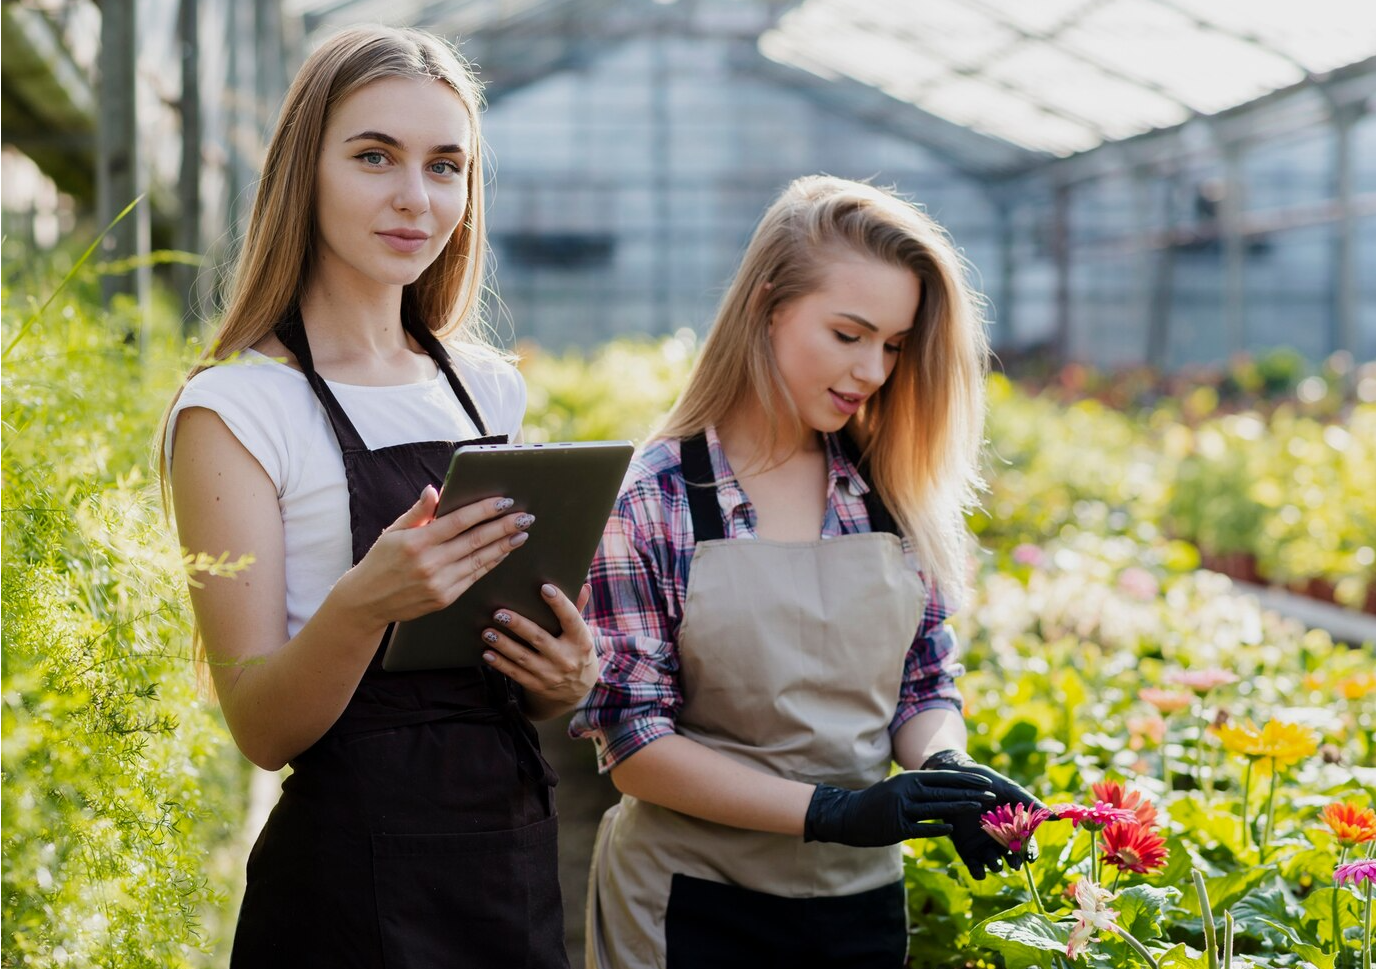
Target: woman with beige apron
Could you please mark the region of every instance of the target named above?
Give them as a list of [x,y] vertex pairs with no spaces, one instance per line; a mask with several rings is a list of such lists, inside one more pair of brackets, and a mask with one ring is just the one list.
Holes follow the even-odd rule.
[[950,835],[975,878],[999,866],[1005,852],[979,829],[978,815],[999,803],[1037,803],[1024,789],[968,757],[944,590],[958,590],[963,571],[962,497],[974,485],[982,424],[983,330],[955,255],[942,232],[915,207],[869,185],[812,177],[790,185],[759,225],[682,397],[632,467],[593,566],[590,624],[598,644],[602,678],[576,716],[572,731],[591,738],[624,799],[607,813],[597,837],[591,875],[587,942],[590,967],[900,966],[908,948],[900,843],[908,838]]

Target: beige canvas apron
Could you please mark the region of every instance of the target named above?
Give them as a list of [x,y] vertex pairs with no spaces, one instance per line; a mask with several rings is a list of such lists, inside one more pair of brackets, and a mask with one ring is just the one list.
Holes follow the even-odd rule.
[[[803,543],[742,539],[699,542],[694,552],[678,641],[684,702],[677,721],[677,733],[765,773],[805,782],[860,789],[884,779],[892,766],[889,725],[897,706],[907,651],[916,633],[926,599],[926,589],[895,534],[872,532]],[[590,879],[587,943],[589,969],[664,969],[665,923],[672,874],[679,873],[792,898],[848,895],[894,883],[902,877],[900,847],[857,848],[723,826],[626,796],[603,817],[596,841]]]

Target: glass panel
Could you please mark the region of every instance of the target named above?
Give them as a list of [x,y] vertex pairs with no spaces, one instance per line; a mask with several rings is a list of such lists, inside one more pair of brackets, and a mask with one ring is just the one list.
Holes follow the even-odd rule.
[[1334,225],[1321,225],[1254,237],[1248,240],[1244,281],[1246,343],[1252,350],[1289,345],[1316,362],[1332,350],[1336,324],[1335,291],[1336,234]]
[[1246,149],[1241,160],[1245,185],[1243,196],[1245,210],[1254,211],[1327,201],[1334,197],[1335,188],[1336,136],[1330,127],[1309,130],[1296,138],[1259,143]]

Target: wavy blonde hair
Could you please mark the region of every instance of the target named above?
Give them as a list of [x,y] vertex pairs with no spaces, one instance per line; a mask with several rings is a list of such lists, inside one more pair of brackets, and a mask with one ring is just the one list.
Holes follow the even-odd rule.
[[953,594],[964,590],[970,537],[963,518],[983,486],[980,471],[989,349],[980,297],[969,282],[966,264],[940,225],[914,205],[872,185],[826,176],[810,176],[793,181],[767,210],[752,237],[682,394],[654,436],[684,439],[723,422],[753,394],[770,422],[762,453],[772,455],[784,428],[794,427],[801,418],[782,381],[770,342],[770,321],[783,306],[818,289],[829,261],[839,252],[851,252],[911,271],[921,283],[921,297],[909,336],[889,378],[846,425],[867,460],[871,481],[917,552],[930,581]]
[[[375,81],[396,77],[439,80],[449,85],[464,105],[471,125],[467,212],[434,262],[403,290],[402,313],[422,322],[440,339],[457,332],[466,342],[492,345],[482,312],[486,239],[480,126],[483,91],[471,69],[453,47],[434,35],[417,29],[360,25],[335,34],[307,58],[288,91],[269,146],[240,255],[231,280],[225,311],[207,352],[192,368],[185,379],[256,344],[298,306],[310,281],[315,259],[317,172],[323,134],[332,112],[353,93]],[[170,508],[166,445],[167,423],[181,393],[180,387],[163,417],[156,443],[164,506]]]

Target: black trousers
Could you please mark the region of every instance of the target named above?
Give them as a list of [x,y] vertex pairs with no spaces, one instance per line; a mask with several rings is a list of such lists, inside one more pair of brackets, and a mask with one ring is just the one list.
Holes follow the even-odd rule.
[[830,897],[788,898],[675,873],[672,879],[666,918],[666,969],[759,969],[764,966],[813,967],[832,969],[899,969],[906,961],[907,939],[904,884],[900,882],[853,895]]

